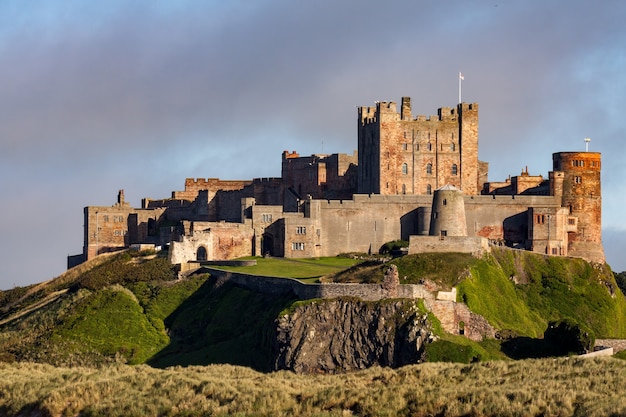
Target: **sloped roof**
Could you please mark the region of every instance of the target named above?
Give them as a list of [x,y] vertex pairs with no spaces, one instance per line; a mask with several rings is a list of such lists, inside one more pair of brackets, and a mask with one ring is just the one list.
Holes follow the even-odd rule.
[[437,191],[441,191],[439,190],[446,191],[459,191],[459,189],[454,186],[453,185],[448,183],[448,184],[445,185],[436,190]]

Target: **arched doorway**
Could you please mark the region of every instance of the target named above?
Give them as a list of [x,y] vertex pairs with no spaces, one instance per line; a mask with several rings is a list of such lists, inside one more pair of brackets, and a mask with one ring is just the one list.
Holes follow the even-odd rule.
[[199,261],[206,261],[207,259],[207,251],[205,247],[204,246],[200,246],[197,250],[196,256],[196,260]]

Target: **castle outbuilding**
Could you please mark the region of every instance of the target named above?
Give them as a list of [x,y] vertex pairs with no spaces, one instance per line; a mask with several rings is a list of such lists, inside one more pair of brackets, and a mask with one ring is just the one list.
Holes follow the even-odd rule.
[[601,263],[605,262],[601,236],[601,154],[592,152],[557,152],[552,155],[553,167],[547,178],[524,171],[501,182],[488,182],[488,164],[478,160],[478,103],[462,103],[454,107],[441,107],[435,116],[412,116],[410,98],[403,97],[399,112],[395,102],[378,102],[372,107],[359,107],[357,121],[358,150],[352,155],[340,154],[301,156],[295,152],[283,152],[281,177],[236,181],[213,179],[186,179],[184,191],[175,191],[169,199],[144,199],[141,208],[131,208],[120,192],[117,203],[110,207],[85,207],[84,253],[67,258],[70,266],[105,252],[143,243],[168,248],[171,261],[178,264],[199,260],[220,260],[248,256],[277,256],[297,258],[327,256],[350,252],[377,252],[384,243],[400,239],[410,241],[409,252],[456,251],[479,253],[489,250],[490,243],[557,256],[574,256]]

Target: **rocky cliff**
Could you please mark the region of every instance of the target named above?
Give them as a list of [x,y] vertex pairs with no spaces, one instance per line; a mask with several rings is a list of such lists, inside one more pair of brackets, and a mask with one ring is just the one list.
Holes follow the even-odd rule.
[[277,319],[277,333],[274,348],[274,370],[284,369],[302,373],[331,373],[368,368],[374,365],[394,367],[423,362],[425,355],[425,346],[432,338],[432,333],[425,313],[418,308],[415,300],[385,300],[378,302],[366,302],[355,299],[334,299],[332,300],[315,300],[301,304]]

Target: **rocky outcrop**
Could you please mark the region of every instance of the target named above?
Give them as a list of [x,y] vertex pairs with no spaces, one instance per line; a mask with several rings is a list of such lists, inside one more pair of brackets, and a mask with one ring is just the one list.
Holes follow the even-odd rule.
[[290,370],[300,373],[333,373],[367,368],[376,365],[394,367],[423,362],[425,354],[425,346],[432,338],[432,333],[425,313],[420,311],[414,300],[384,300],[377,302],[367,302],[355,299],[340,299],[329,300],[314,300],[300,305],[288,314],[281,316],[277,321],[277,332],[274,348],[274,370]]

